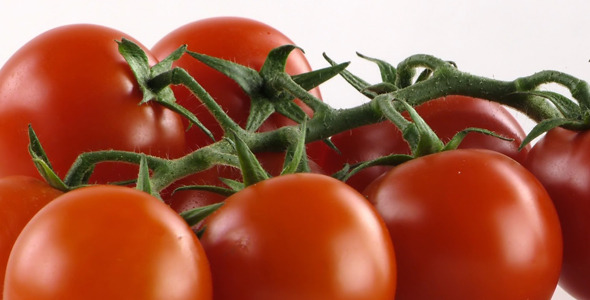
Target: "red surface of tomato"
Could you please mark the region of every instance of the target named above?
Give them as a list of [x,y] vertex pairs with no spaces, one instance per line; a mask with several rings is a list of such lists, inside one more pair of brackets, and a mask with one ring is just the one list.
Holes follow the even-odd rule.
[[275,177],[248,187],[228,198],[223,206],[205,220],[205,231],[201,241],[211,264],[215,296],[217,300],[232,299],[255,300],[276,299],[342,299],[394,299],[396,274],[394,252],[384,224],[370,204],[355,190],[335,179],[324,175],[305,173]]
[[385,221],[396,249],[398,280],[396,299],[550,299],[556,287],[560,272],[562,253],[562,242],[559,221],[549,195],[533,175],[515,161],[499,153],[487,150],[463,149],[428,155],[402,164],[386,173],[367,188],[366,194]]
[[[51,30],[38,36],[25,45],[10,58],[0,71],[0,156],[2,160],[0,167],[0,176],[13,175],[39,176],[31,160],[27,147],[28,143],[27,126],[31,123],[59,176],[63,176],[78,155],[83,152],[109,149],[146,152],[159,156],[177,157],[183,154],[185,145],[183,123],[178,115],[157,105],[138,105],[143,96],[130,69],[118,51],[116,41],[124,37],[134,40],[122,32],[95,25],[68,25]],[[131,179],[137,177],[137,168],[120,164],[100,164],[96,169],[92,181],[101,182]],[[152,62],[157,61],[148,53]]]
[[15,243],[8,262],[4,291],[4,300],[19,299],[190,299],[211,299],[211,275],[205,254],[197,238],[181,217],[159,200],[146,193],[131,188],[115,186],[94,186],[71,191],[57,198],[38,212],[25,227]]
[[[161,60],[183,44],[188,45],[188,50],[232,61],[257,70],[261,68],[269,52],[276,47],[288,44],[295,44],[288,37],[269,25],[250,19],[235,17],[216,17],[200,20],[187,24],[171,32],[155,44],[151,51]],[[238,124],[245,126],[249,114],[250,100],[243,90],[233,81],[224,75],[189,56],[185,55],[174,64],[188,71]],[[213,133],[217,140],[223,136],[223,132],[208,110],[184,87],[178,86],[173,88],[178,103],[192,111]],[[285,71],[289,74],[294,75],[312,71],[310,66],[302,51],[293,51],[288,58]],[[206,136],[198,127],[194,126],[185,133],[188,147],[193,150],[211,143],[211,139]],[[266,131],[296,123],[281,115],[275,113],[261,126],[260,131]],[[317,143],[308,150],[313,159],[317,162],[321,162],[328,148],[322,143]],[[295,100],[311,116],[311,110],[300,101]],[[319,98],[320,94],[318,89],[313,89],[312,94]]]
[[563,265],[560,280],[560,286],[577,299],[590,299],[590,287],[588,283],[590,278],[590,139],[590,131],[576,132],[560,128],[556,128],[550,131],[534,145],[529,155],[525,165],[544,185],[552,199],[559,215],[563,234],[564,250]]
[[[514,139],[513,141],[506,141],[479,133],[469,133],[462,143],[459,148],[479,148],[497,151],[515,159],[522,163],[531,147],[528,146],[519,152],[518,147],[526,135],[514,116],[505,108],[497,103],[481,99],[462,96],[447,96],[442,98],[432,100],[416,107],[417,112],[422,117],[444,142],[448,141],[458,132],[469,127],[485,128],[506,137]],[[332,137],[332,141],[341,152],[341,156],[335,153],[327,156],[324,168],[328,173],[333,173],[342,168],[345,163],[353,164],[393,153],[409,154],[410,150],[400,131],[393,123],[388,121],[380,123],[364,126],[347,131]],[[350,185],[361,191],[377,177],[391,168],[383,165],[365,169],[352,177],[346,182]]]
[[11,176],[0,179],[0,282],[0,296],[2,293],[5,270],[11,249],[15,241],[22,230],[29,221],[39,210],[56,197],[63,193],[53,188],[46,183],[36,178],[21,176]]

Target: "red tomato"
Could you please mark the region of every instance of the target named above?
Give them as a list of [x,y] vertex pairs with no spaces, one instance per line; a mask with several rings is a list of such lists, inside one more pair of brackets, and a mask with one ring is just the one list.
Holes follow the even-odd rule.
[[526,167],[538,178],[548,191],[560,217],[564,243],[564,253],[562,270],[560,280],[560,286],[577,299],[590,299],[590,286],[588,282],[590,274],[590,131],[576,132],[560,128],[556,128],[550,131],[534,145],[525,163]]
[[[513,141],[506,141],[479,133],[469,133],[462,143],[459,148],[478,148],[494,150],[513,158],[522,163],[530,148],[529,146],[518,152],[518,148],[526,134],[513,115],[505,108],[497,103],[481,99],[462,96],[447,96],[442,98],[432,100],[416,107],[417,112],[422,117],[444,142],[448,141],[458,132],[469,127],[474,127],[487,129],[506,137],[514,139]],[[332,141],[341,152],[341,155],[333,154],[327,156],[324,168],[328,173],[333,173],[342,168],[345,163],[353,164],[393,153],[409,154],[410,150],[400,131],[393,123],[388,121],[352,129],[332,137]],[[377,166],[363,170],[349,179],[346,183],[361,191],[377,177],[387,171],[391,167],[383,166]]]
[[198,240],[184,220],[162,202],[148,194],[131,188],[116,186],[93,186],[71,191],[57,198],[38,212],[25,227],[15,243],[8,262],[4,291],[4,300],[22,299],[212,299],[211,276],[204,251]]
[[[28,143],[27,126],[31,123],[59,176],[63,176],[80,153],[84,152],[109,149],[146,152],[157,156],[176,157],[184,153],[184,131],[181,119],[177,114],[158,105],[137,105],[143,98],[134,76],[118,50],[116,41],[124,38],[133,39],[124,33],[100,26],[80,24],[60,27],[41,34],[25,45],[12,56],[0,71],[0,156],[4,160],[0,166],[0,176],[15,175],[39,176],[31,160],[27,147]],[[103,182],[133,179],[137,177],[137,167],[125,166],[120,163],[108,163],[97,166],[92,182]],[[151,62],[157,61],[148,53]]]
[[53,188],[46,183],[36,178],[21,176],[11,176],[0,179],[0,274],[0,296],[2,293],[5,270],[11,249],[14,243],[21,231],[33,216],[45,205],[58,196],[63,193]]
[[515,161],[494,151],[475,149],[464,149],[437,153],[412,160],[396,167],[386,173],[367,188],[366,194],[385,221],[396,249],[398,271],[397,300],[413,299],[550,299],[557,285],[561,266],[562,242],[559,221],[551,200],[543,187],[529,171]]
[[[250,19],[235,17],[216,17],[200,20],[187,24],[171,32],[156,43],[151,51],[161,60],[183,44],[188,45],[188,50],[232,61],[257,70],[261,68],[268,54],[272,49],[287,44],[295,44],[288,37],[269,25]],[[237,123],[244,126],[249,115],[250,99],[236,83],[221,73],[189,56],[185,55],[174,64],[188,71]],[[177,86],[173,88],[178,103],[193,112],[218,140],[223,136],[223,132],[209,111],[185,87]],[[294,75],[312,71],[310,66],[302,51],[294,51],[288,58],[285,71],[289,74]],[[198,127],[194,126],[186,131],[187,146],[192,150],[199,148],[212,142]],[[275,113],[261,126],[260,131],[266,131],[296,123],[281,115]],[[321,163],[328,148],[320,142],[308,149],[309,153],[316,162]],[[311,110],[300,101],[295,101],[311,116]],[[319,98],[320,94],[318,89],[314,89],[310,92]]]
[[201,241],[211,264],[215,296],[216,300],[233,299],[255,300],[276,299],[331,299],[335,300],[364,299],[394,299],[396,274],[394,252],[384,224],[370,204],[356,191],[340,181],[324,175],[304,173],[276,177],[252,185],[228,198],[223,206],[205,220],[205,231]]

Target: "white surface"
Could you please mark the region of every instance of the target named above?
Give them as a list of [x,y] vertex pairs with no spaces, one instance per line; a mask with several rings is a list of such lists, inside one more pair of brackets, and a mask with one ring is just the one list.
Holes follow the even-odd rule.
[[[378,82],[378,68],[355,56],[356,51],[396,64],[411,54],[424,53],[455,61],[462,70],[496,79],[509,80],[545,69],[553,69],[566,72],[581,78],[590,79],[590,41],[588,37],[590,2],[583,0],[549,1],[545,0],[507,1],[460,0],[448,1],[340,1],[303,0],[295,1],[267,0],[263,1],[176,1],[125,1],[117,0],[89,1],[59,0],[2,0],[0,11],[0,65],[4,63],[18,48],[35,36],[53,27],[73,23],[97,23],[118,29],[133,36],[149,47],[168,32],[190,21],[220,15],[235,15],[253,18],[265,22],[282,31],[304,49],[313,67],[318,68],[328,66],[322,57],[323,51],[338,62],[353,61],[348,69],[372,82]],[[354,106],[365,99],[337,77],[323,86],[322,91],[325,101],[336,106]],[[573,299],[558,289],[553,299]]]

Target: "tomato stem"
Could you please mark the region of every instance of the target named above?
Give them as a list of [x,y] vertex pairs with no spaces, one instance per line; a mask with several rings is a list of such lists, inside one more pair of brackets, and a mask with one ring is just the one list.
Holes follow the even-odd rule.
[[160,191],[175,181],[195,173],[206,170],[216,165],[222,165],[240,168],[239,159],[233,146],[226,138],[201,148],[182,157],[175,159],[166,160],[165,165],[157,165],[156,168],[152,168],[153,172],[152,177],[152,183],[155,189]]
[[[263,66],[260,71],[260,74],[265,81],[268,87],[280,92],[285,90],[301,100],[314,111],[325,110],[328,105],[307,92],[307,90],[293,80],[291,76],[285,73],[285,69],[288,55],[294,50],[299,48],[293,45],[284,45],[271,50]],[[303,120],[299,120],[300,123]]]
[[[553,71],[544,71],[510,81],[502,81],[473,75],[459,71],[453,63],[428,55],[414,55],[402,61],[396,68],[383,61],[359,55],[377,64],[382,72],[383,85],[372,85],[344,70],[347,64],[337,64],[324,55],[332,67],[315,74],[318,79],[325,74],[329,76],[339,73],[357,89],[372,100],[355,107],[343,109],[332,108],[306,91],[317,83],[309,83],[309,78],[290,76],[284,73],[284,63],[289,52],[296,48],[292,46],[286,46],[271,53],[273,57],[259,73],[242,66],[224,64],[221,60],[190,52],[194,58],[205,61],[212,65],[221,65],[220,69],[236,79],[242,88],[252,97],[254,110],[261,107],[268,111],[262,112],[244,129],[231,119],[197,81],[181,68],[161,71],[147,81],[153,93],[179,83],[189,89],[211,112],[228,136],[232,133],[252,152],[289,150],[295,155],[301,155],[301,149],[296,147],[297,141],[305,139],[306,143],[326,139],[343,131],[389,119],[402,129],[412,130],[411,124],[398,113],[409,109],[406,103],[413,106],[448,95],[462,95],[485,99],[509,106],[524,113],[537,123],[559,120],[551,123],[566,127],[571,126],[589,126],[587,117],[590,106],[590,87],[586,82],[564,73]],[[167,159],[145,156],[147,166],[152,172],[151,183],[155,191],[160,191],[176,180],[219,164],[240,167],[239,156],[231,142],[225,138],[177,159]],[[63,181],[69,186],[81,185],[96,163],[106,161],[124,161],[138,165],[143,156],[137,153],[117,151],[100,151],[80,155]],[[314,110],[313,116],[302,125],[287,126],[266,132],[255,132],[259,125],[274,111],[279,111],[301,123],[306,119],[300,108],[295,106],[292,101],[296,96]],[[567,98],[537,91],[545,83],[556,83],[567,87],[578,104],[566,102]],[[430,144],[435,148],[414,149],[415,155],[437,151],[443,147],[435,142]],[[376,160],[368,164],[405,161],[407,157]],[[256,77],[239,79],[241,75]],[[424,70],[416,77],[419,69]]]
[[148,167],[151,170],[162,168],[167,168],[170,162],[166,159],[134,152],[127,151],[107,150],[102,151],[86,152],[79,155],[64,178],[64,182],[67,186],[74,187],[87,184],[88,174],[93,171],[94,168],[97,164],[108,161],[113,162],[126,162],[139,165],[144,156]]
[[582,110],[586,110],[590,108],[590,88],[587,82],[564,73],[550,70],[546,70],[534,74],[530,76],[517,79],[515,83],[523,89],[531,91],[536,89],[544,84],[551,83],[556,83],[565,87],[569,90],[575,100],[577,100]]
[[172,70],[161,74],[151,79],[149,84],[153,87],[162,88],[172,84],[180,84],[189,89],[209,110],[225,132],[233,131],[234,132],[240,132],[244,131],[241,127],[228,116],[214,99],[207,92],[186,70],[177,67],[172,69]]
[[447,62],[433,56],[427,55],[414,55],[400,62],[397,68],[397,74],[395,84],[398,88],[404,88],[412,85],[412,81],[415,76],[416,69],[425,68],[435,72],[440,69],[443,70],[453,66],[453,65]]
[[518,83],[525,82],[529,79],[525,77],[512,81],[501,81],[473,75],[462,72],[455,68],[449,65],[434,70],[432,75],[429,79],[421,81],[402,89],[392,92],[396,99],[403,99],[412,105],[418,105],[432,99],[450,95],[459,95],[475,97],[497,102],[501,104],[509,106],[524,113],[532,119],[538,122],[545,119],[561,117],[561,113],[558,111],[543,98],[532,95],[525,95],[518,92],[527,91]]
[[[395,78],[395,85],[384,93],[392,93],[395,99],[401,99],[413,105],[417,105],[439,97],[451,95],[462,95],[485,99],[509,106],[524,113],[536,122],[563,116],[545,97],[531,93],[545,83],[557,83],[567,87],[582,106],[586,106],[590,98],[589,86],[586,82],[566,74],[554,71],[545,71],[511,81],[502,81],[469,74],[458,70],[455,64],[429,55],[419,54],[410,57],[400,62],[397,68],[387,67],[385,62],[374,59],[368,59],[378,64],[382,74],[383,84],[391,84],[391,78]],[[378,95],[374,89],[375,85],[371,85],[345,70],[341,74],[352,86],[371,99]],[[416,71],[421,68],[425,69],[415,82],[413,81]],[[324,55],[327,60],[333,65],[336,63]],[[391,73],[394,69],[397,73],[395,77]],[[404,109],[398,104],[397,108]]]

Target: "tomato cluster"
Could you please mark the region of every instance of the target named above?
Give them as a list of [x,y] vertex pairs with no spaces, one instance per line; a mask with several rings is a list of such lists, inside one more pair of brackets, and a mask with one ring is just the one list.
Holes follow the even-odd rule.
[[[38,161],[31,159],[29,126],[34,129],[48,160],[42,162],[60,178],[67,178],[79,155],[92,151],[141,153],[170,162],[231,138],[205,104],[185,85],[170,86],[177,104],[188,109],[210,131],[211,136],[170,108],[153,101],[141,104],[145,92],[114,42],[125,38],[139,45],[152,67],[185,44],[188,50],[237,63],[257,71],[262,69],[271,50],[294,42],[267,24],[244,18],[220,17],[191,22],[163,37],[151,50],[119,31],[100,26],[84,24],[64,26],[43,33],[21,48],[0,70],[0,276],[3,299],[489,299],[550,299],[559,281],[571,294],[581,298],[590,297],[585,280],[590,272],[589,246],[586,165],[587,134],[558,128],[551,131],[533,147],[519,147],[527,135],[510,112],[502,104],[470,96],[448,95],[415,106],[416,111],[444,143],[466,128],[485,128],[506,139],[471,131],[456,149],[413,158],[396,166],[372,166],[358,172],[344,182],[329,176],[364,162],[392,154],[412,155],[404,132],[388,119],[331,135],[328,143],[310,142],[303,151],[311,173],[281,174],[294,153],[283,150],[256,152],[256,158],[272,178],[238,189],[243,169],[219,164],[178,179],[155,196],[130,186],[141,171],[123,158],[98,163],[80,186],[54,186],[41,180]],[[239,127],[246,127],[251,110],[250,94],[230,78],[187,54],[171,63],[191,75]],[[313,71],[302,52],[290,52],[283,71],[291,76]],[[299,124],[276,111],[255,132],[264,133]],[[223,205],[196,225],[186,223],[181,214],[216,203]],[[204,189],[173,191],[187,185],[233,188],[229,197]],[[292,100],[310,119],[318,112],[301,100]],[[308,92],[321,101],[320,91],[315,87]]]

